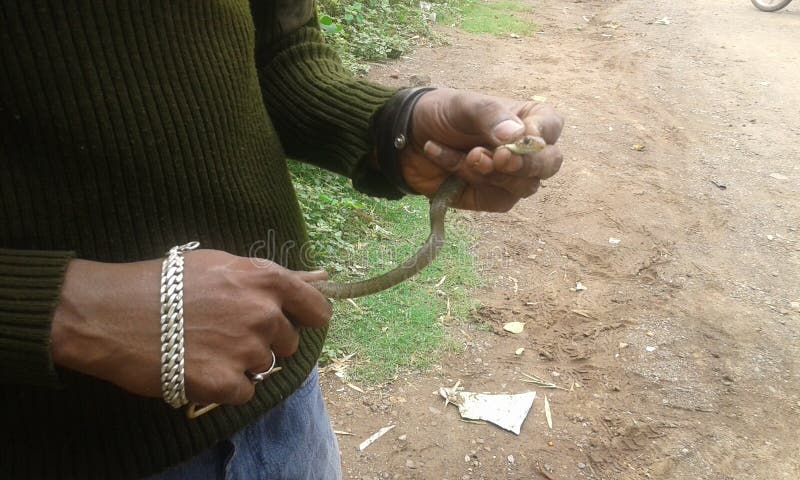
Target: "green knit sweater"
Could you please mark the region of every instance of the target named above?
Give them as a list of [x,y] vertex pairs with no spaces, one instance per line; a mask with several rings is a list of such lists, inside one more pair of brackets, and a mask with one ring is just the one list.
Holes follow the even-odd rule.
[[[160,400],[136,397],[108,383],[55,367],[49,355],[49,328],[67,263],[73,256],[110,263],[160,258],[170,246],[198,239],[204,247],[244,255],[257,240],[274,240],[275,245],[303,244],[308,238],[287,169],[286,154],[352,177],[357,187],[371,194],[398,195],[385,179],[365,166],[371,146],[367,131],[370,118],[395,92],[352,78],[343,69],[332,50],[323,44],[314,18],[290,32],[275,12],[304,2],[263,0],[251,6],[247,0],[75,0],[69,1],[13,0],[0,3],[0,432],[0,478],[137,479],[187,459],[253,421],[297,388],[314,366],[325,337],[325,330],[303,330],[298,353],[283,362],[283,371],[258,388],[254,400],[242,407],[223,407],[192,421]],[[297,247],[276,258],[290,268],[305,268]]]

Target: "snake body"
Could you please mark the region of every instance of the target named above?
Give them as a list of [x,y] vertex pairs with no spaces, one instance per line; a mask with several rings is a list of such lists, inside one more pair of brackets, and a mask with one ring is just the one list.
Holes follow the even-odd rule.
[[[381,275],[366,280],[350,283],[341,284],[330,281],[320,281],[314,282],[310,284],[328,298],[337,299],[355,298],[374,294],[392,287],[406,280],[422,270],[434,260],[444,244],[445,240],[445,232],[444,223],[447,210],[458,197],[466,184],[459,178],[455,176],[449,176],[443,183],[431,199],[429,215],[430,223],[430,233],[426,241],[414,255],[393,269]],[[495,150],[505,148],[518,155],[537,153],[544,147],[544,143],[540,142],[535,137],[527,136],[514,143],[502,145]]]
[[[429,217],[431,231],[425,243],[413,256],[392,270],[376,277],[366,280],[352,283],[340,284],[329,281],[312,282],[311,285],[327,297],[334,299],[345,299],[366,296],[391,288],[414,275],[423,269],[435,259],[445,242],[444,220],[447,209],[459,196],[466,184],[459,178],[451,176],[444,181],[431,200]],[[538,152],[545,146],[533,137],[527,136],[520,141],[510,144],[502,145],[496,149],[507,148],[514,154],[523,155]],[[187,418],[194,419],[218,407],[217,403],[202,405],[191,402],[186,412]],[[273,373],[277,372],[281,367],[269,370]]]

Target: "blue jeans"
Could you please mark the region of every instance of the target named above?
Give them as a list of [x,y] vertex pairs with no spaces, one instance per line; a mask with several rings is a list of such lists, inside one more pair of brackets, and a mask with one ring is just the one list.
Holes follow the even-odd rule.
[[152,477],[147,480],[329,480],[340,480],[342,476],[338,446],[322,397],[316,367],[297,391],[258,420],[228,439],[224,440],[190,460]]

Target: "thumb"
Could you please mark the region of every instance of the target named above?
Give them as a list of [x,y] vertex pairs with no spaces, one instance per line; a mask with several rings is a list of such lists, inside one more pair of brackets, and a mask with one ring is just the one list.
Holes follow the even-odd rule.
[[523,136],[525,132],[525,127],[522,121],[517,117],[507,112],[498,112],[498,117],[493,124],[489,125],[490,134],[492,138],[490,139],[494,145],[499,145],[514,142]]
[[472,97],[469,101],[462,104],[462,109],[454,109],[457,113],[471,117],[473,126],[482,137],[482,140],[486,146],[497,146],[518,140],[525,134],[526,126],[522,119],[511,110],[508,104],[495,97],[480,95]]

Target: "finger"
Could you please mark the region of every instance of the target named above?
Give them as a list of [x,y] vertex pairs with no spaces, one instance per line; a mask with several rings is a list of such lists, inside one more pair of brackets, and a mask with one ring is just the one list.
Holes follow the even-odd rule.
[[523,119],[526,129],[526,134],[541,137],[547,144],[552,145],[556,143],[562,132],[564,124],[564,120],[562,116],[558,114],[552,106],[547,104],[538,104],[533,107],[527,115],[523,115]]
[[536,177],[517,177],[499,174],[496,174],[489,177],[489,183],[494,187],[502,189],[508,195],[515,198],[526,198],[537,192],[540,185],[540,179]]
[[261,332],[261,339],[265,348],[264,353],[259,352],[259,357],[271,357],[268,350],[272,349],[277,356],[286,357],[290,356],[296,352],[299,344],[299,331],[295,326],[274,303],[270,302],[265,308],[264,316],[266,317],[263,323],[264,326]]
[[201,376],[202,382],[187,380],[186,387],[187,398],[202,405],[214,403],[234,405],[240,405],[248,402],[254,396],[254,386],[241,371],[222,369],[221,370],[204,372]]
[[525,166],[525,161],[522,156],[514,154],[506,148],[498,148],[493,155],[492,160],[493,170],[499,172],[511,174],[519,172]]
[[298,325],[317,328],[327,325],[332,313],[332,307],[326,298],[316,289],[303,279],[303,276],[291,271],[286,273],[275,286],[279,289],[279,301],[282,308]]
[[539,153],[520,156],[512,153],[506,149],[498,149],[493,156],[493,170],[500,173],[521,177],[536,177],[544,179],[552,177],[560,168],[563,158],[559,148],[551,145],[545,146]]
[[234,405],[242,405],[250,401],[253,397],[255,393],[255,385],[244,375],[240,373],[237,376],[239,380],[232,384],[226,391],[221,400],[215,403]]
[[459,208],[489,212],[507,212],[516,204],[519,198],[508,193],[505,189],[489,185],[485,185],[478,188],[470,187],[466,188],[455,206]]
[[451,173],[457,173],[463,176],[478,174],[479,175],[484,175],[492,171],[493,167],[489,150],[482,147],[475,147],[465,154],[463,151],[451,148],[433,141],[427,141],[424,147],[425,157],[444,170]]
[[295,272],[303,281],[308,282],[321,281],[325,281],[329,279],[328,273],[324,270],[317,270],[313,271],[297,271]]
[[534,156],[530,165],[531,171],[527,174],[542,179],[548,179],[558,172],[563,162],[563,158],[560,148],[550,145]]
[[252,366],[245,371],[245,376],[253,382],[253,376],[262,373],[267,372],[271,372],[275,365],[272,354],[268,352],[265,361],[259,363]]

